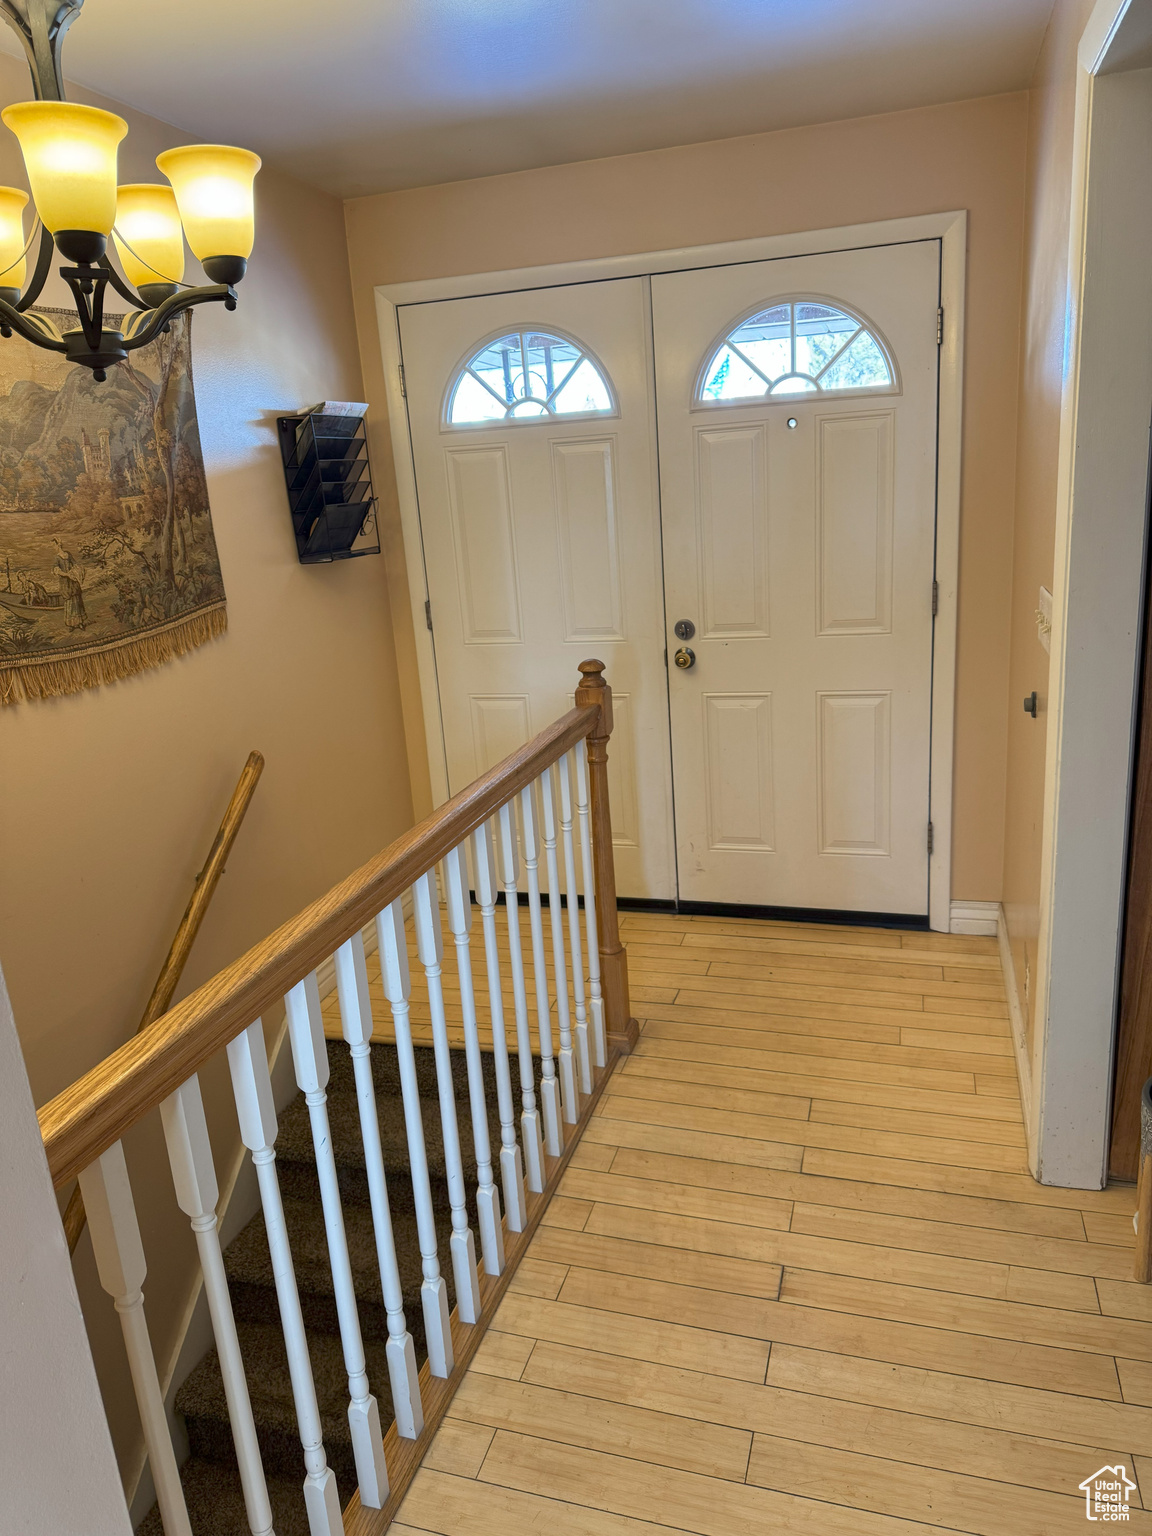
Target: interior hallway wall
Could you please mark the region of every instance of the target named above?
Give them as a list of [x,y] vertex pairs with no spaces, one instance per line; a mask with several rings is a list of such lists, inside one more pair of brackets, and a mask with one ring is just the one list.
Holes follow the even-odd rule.
[[953,874],[954,898],[997,901],[1001,896],[1008,688],[1007,677],[1027,95],[1023,93],[367,197],[346,204],[351,269],[364,375],[375,422],[372,449],[387,502],[383,520],[414,797],[419,814],[431,806],[403,548],[394,491],[373,287],[380,284],[757,237],[956,209],[969,210],[969,232]]
[[4,1528],[9,1536],[40,1536],[44,1532],[84,1531],[91,1536],[129,1536],[130,1529],[108,1431],[102,1417],[98,1388],[64,1236],[58,1220],[49,1173],[3,975],[0,971],[0,1180],[4,1185],[5,1264],[0,1273],[0,1335],[3,1339],[3,1391],[0,1397],[0,1484],[4,1491]]
[[[298,565],[276,439],[275,416],[329,398],[363,399],[340,202],[266,169],[257,179],[257,244],[235,314],[216,306],[197,309],[192,330],[197,402],[213,519],[228,601],[227,635],[178,660],[129,680],[64,699],[18,705],[0,712],[0,947],[34,1096],[40,1105],[132,1035],[241,767],[252,747],[265,753],[267,767],[186,972],[182,994],[206,979],[410,825],[410,797],[383,559],[369,557],[310,568]],[[176,1209],[157,1113],[128,1137],[128,1153],[149,1267],[145,1290],[148,1321],[162,1369],[181,1327],[196,1252],[186,1219]],[[139,1430],[117,1321],[96,1280],[87,1237],[77,1252],[77,1273],[118,1454],[131,1482],[140,1466]],[[158,122],[77,89],[74,96],[121,111],[132,129],[121,150],[121,180],[159,180],[154,155],[186,137]],[[240,1143],[222,1059],[203,1078],[221,1179]],[[0,54],[0,105],[30,95],[26,66]],[[16,139],[0,129],[0,182],[26,186]]]
[[[1072,317],[1068,294],[1072,163],[1077,46],[1095,0],[1057,0],[1038,62],[1030,98],[1016,498],[1012,585],[1003,896],[1019,1003],[1025,1021],[1030,1059],[1034,1029],[1033,1004],[1039,913],[1045,762],[1045,728],[1049,659],[1039,640],[1035,617],[1041,585],[1052,589],[1061,398]],[[1022,700],[1035,689],[1040,697],[1037,720],[1024,713]]]

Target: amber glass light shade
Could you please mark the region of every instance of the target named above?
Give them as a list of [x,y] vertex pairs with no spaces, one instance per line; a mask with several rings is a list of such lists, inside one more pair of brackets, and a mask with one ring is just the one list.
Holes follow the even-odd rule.
[[159,283],[180,283],[184,274],[185,254],[182,228],[175,196],[170,186],[162,184],[129,184],[118,187],[117,210],[113,238],[124,272],[130,283],[138,287]]
[[0,117],[19,139],[37,213],[53,235],[62,230],[84,230],[108,236],[115,220],[117,193],[117,147],[127,132],[127,124],[118,115],[85,105],[55,101],[17,102],[3,110]]
[[216,256],[249,257],[254,241],[254,211],[253,182],[262,162],[256,154],[236,147],[202,145],[179,147],[162,153],[155,163],[172,184],[189,246],[200,261]]
[[0,288],[22,289],[25,281],[27,264],[25,253],[26,239],[24,231],[23,211],[28,202],[28,196],[23,190],[0,186]]

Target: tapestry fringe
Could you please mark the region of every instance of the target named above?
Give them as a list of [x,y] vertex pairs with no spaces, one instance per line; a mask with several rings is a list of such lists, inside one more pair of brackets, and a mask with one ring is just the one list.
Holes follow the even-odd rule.
[[222,604],[190,615],[161,630],[125,640],[84,655],[23,662],[0,661],[0,705],[69,695],[95,686],[115,682],[168,662],[223,634],[227,628],[227,610]]

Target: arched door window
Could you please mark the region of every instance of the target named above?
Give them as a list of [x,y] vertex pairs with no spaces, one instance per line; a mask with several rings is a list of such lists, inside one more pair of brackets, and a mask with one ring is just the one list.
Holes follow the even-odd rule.
[[822,393],[896,392],[896,367],[885,345],[863,319],[845,307],[817,299],[799,298],[777,301],[747,315],[736,324],[712,350],[699,374],[695,404],[707,406],[772,397]]
[[450,427],[489,425],[499,422],[525,423],[560,417],[565,418],[616,414],[615,396],[606,374],[587,348],[571,337],[555,332],[524,328],[501,333],[485,342],[462,366],[451,383],[446,399],[445,420]]

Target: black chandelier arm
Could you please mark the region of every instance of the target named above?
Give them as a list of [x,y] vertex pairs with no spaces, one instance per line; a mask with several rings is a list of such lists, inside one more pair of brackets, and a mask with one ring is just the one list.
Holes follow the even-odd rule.
[[62,339],[55,339],[33,321],[28,319],[19,309],[0,299],[0,334],[8,335],[15,332],[39,347],[63,353],[68,350],[67,345]]
[[91,350],[96,351],[100,348],[103,336],[104,297],[108,281],[107,273],[97,266],[84,267],[61,267],[60,273],[71,291],[83,334]]
[[63,39],[69,27],[79,14],[85,0],[0,0],[0,14],[19,36],[27,55],[37,99],[64,101],[65,96],[60,56]]
[[108,281],[117,294],[140,311],[146,311],[152,307],[141,300],[115,269],[106,254],[99,259],[98,265],[107,273]]
[[[50,270],[55,248],[53,237],[46,227],[42,226],[40,247],[33,275],[16,307],[21,311],[25,311],[35,304],[43,289]],[[1,5],[5,0],[0,0]]]
[[126,352],[134,351],[148,344],[162,331],[174,316],[199,304],[222,301],[227,309],[236,309],[236,290],[226,283],[185,289],[172,295],[161,303],[152,313],[122,344]]

